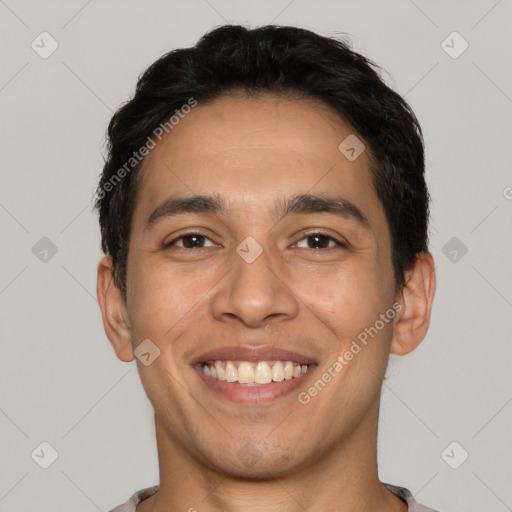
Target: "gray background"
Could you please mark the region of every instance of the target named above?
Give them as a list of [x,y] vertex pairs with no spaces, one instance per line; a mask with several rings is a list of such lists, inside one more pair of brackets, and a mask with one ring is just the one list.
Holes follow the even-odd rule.
[[[511,146],[512,77],[511,66],[511,0],[439,1],[257,1],[211,0],[132,2],[0,0],[0,101],[2,157],[0,199],[2,246],[0,253],[0,511],[106,511],[124,501],[136,490],[159,483],[151,406],[143,393],[135,363],[118,362],[104,334],[95,293],[96,265],[100,255],[97,221],[91,210],[93,190],[102,165],[101,149],[106,126],[114,110],[132,94],[138,74],[169,49],[192,45],[205,31],[226,21],[254,25],[270,23],[299,25],[332,36],[344,32],[350,34],[354,47],[387,70],[386,80],[410,102],[424,128],[428,159],[428,180],[432,197],[431,248],[437,264],[438,286],[429,335],[415,352],[402,358],[392,356],[383,395],[379,448],[380,479],[408,487],[419,501],[446,512],[512,511],[512,371],[512,315],[511,216],[512,203]],[[49,469],[42,469],[30,455],[45,440],[59,453]],[[463,54],[453,59],[440,44],[455,30],[470,44]],[[46,30],[60,45],[46,60],[30,47]],[[43,236],[51,240],[58,252],[44,254]],[[461,49],[462,41],[447,38],[452,53]],[[470,457],[456,469],[448,466],[460,463],[465,449]]]

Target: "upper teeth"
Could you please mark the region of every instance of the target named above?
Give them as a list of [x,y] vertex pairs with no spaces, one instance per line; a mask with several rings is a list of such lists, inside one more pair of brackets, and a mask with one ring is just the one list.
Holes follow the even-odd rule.
[[296,363],[289,361],[276,361],[272,362],[262,361],[255,363],[244,361],[239,362],[237,367],[235,362],[231,361],[218,361],[213,362],[207,362],[203,363],[203,371],[206,375],[218,380],[230,382],[237,382],[241,384],[267,384],[273,381],[277,382],[299,377],[308,370],[309,365]]

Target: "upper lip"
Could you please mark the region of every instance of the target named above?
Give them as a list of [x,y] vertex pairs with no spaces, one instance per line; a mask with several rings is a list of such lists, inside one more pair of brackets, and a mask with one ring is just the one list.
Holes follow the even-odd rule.
[[228,346],[209,350],[193,358],[192,365],[208,361],[223,360],[235,360],[251,362],[266,361],[276,361],[278,360],[295,362],[303,364],[316,364],[316,361],[310,357],[290,350],[286,350],[271,346],[261,346],[257,347],[243,346]]

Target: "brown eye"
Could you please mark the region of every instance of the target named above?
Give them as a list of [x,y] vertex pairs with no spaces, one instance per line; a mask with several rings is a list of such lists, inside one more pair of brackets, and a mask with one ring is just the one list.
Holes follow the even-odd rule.
[[[211,241],[208,237],[205,236],[198,233],[187,233],[165,244],[166,248],[174,246],[183,249],[196,249],[205,247],[205,241]],[[214,245],[212,241],[212,246]]]
[[[326,234],[320,233],[311,233],[302,238],[297,244],[300,248],[315,249],[323,249],[337,247],[345,247],[345,244],[337,240],[331,236]],[[306,240],[306,247],[300,247],[300,243]]]

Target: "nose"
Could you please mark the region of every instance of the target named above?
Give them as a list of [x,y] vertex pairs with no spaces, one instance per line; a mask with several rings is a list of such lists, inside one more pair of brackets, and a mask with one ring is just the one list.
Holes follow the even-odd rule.
[[264,250],[253,262],[248,262],[235,253],[233,259],[233,268],[222,282],[222,285],[212,297],[212,313],[216,320],[227,322],[240,322],[249,328],[258,328],[269,322],[295,318],[299,309],[299,302],[291,289],[289,284],[285,282],[279,270],[279,262],[270,257],[269,251]]

